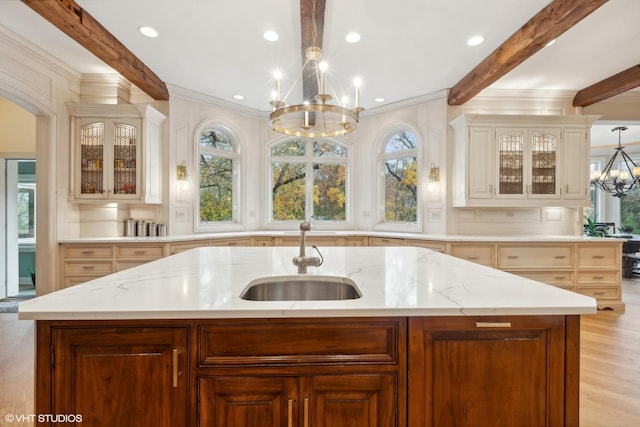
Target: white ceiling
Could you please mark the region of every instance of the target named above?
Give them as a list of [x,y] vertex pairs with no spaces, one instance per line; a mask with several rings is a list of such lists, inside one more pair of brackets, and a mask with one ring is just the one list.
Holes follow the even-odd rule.
[[[360,103],[368,109],[450,88],[547,4],[550,0],[326,0],[323,53],[330,66],[331,80],[338,93],[352,95],[351,79],[358,74],[364,80]],[[273,71],[279,67],[284,73],[283,88],[288,88],[299,70],[301,62],[299,0],[76,0],[78,4],[98,20],[166,83],[229,101],[260,111],[268,111]],[[556,43],[543,49],[490,87],[498,89],[540,89],[576,91],[640,63],[640,0],[611,0],[557,39]],[[42,48],[81,73],[110,72],[109,68],[18,0],[0,0],[0,24]],[[150,39],[140,35],[137,28],[143,25],[153,26],[160,33],[158,38]],[[486,41],[478,47],[467,47],[466,40],[477,33],[483,35]],[[281,36],[277,42],[267,42],[262,35],[265,30],[275,30]],[[346,43],[345,34],[356,30],[363,38],[356,44]],[[604,124],[605,145],[615,143],[610,131],[616,124]],[[640,129],[638,125],[638,136],[624,135],[640,142]],[[245,96],[241,102],[232,98],[237,94]],[[373,102],[378,96],[386,100],[382,103]]]

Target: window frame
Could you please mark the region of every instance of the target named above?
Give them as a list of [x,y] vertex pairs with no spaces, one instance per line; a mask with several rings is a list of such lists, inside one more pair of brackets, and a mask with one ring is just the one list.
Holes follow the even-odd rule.
[[[195,146],[193,163],[195,180],[194,191],[194,232],[207,232],[236,231],[244,229],[244,216],[241,203],[243,199],[243,189],[241,185],[241,174],[244,158],[242,154],[242,146],[241,141],[237,133],[226,123],[219,120],[207,120],[199,125],[196,130],[194,137]],[[232,175],[232,219],[228,221],[222,221],[202,222],[200,219],[200,164],[199,159],[201,154],[210,155],[223,158],[231,159],[233,164]],[[209,129],[215,129],[224,132],[228,137],[232,146],[232,150],[223,150],[200,146],[200,140],[202,133]]]
[[[406,232],[421,232],[423,227],[422,221],[422,217],[424,198],[423,171],[424,167],[422,159],[422,153],[423,141],[420,133],[415,127],[405,123],[397,123],[386,129],[377,139],[375,157],[375,168],[377,188],[375,200],[375,205],[376,219],[373,229],[381,231]],[[391,222],[385,220],[385,162],[390,159],[405,157],[409,157],[412,156],[416,158],[417,165],[416,169],[417,173],[416,204],[416,222]],[[402,132],[408,132],[412,133],[416,141],[416,146],[414,149],[398,151],[386,153],[385,149],[391,138],[395,135]]]
[[[338,138],[300,138],[288,136],[275,139],[265,145],[265,158],[264,189],[265,207],[263,228],[273,230],[298,230],[299,225],[302,220],[273,220],[272,174],[272,165],[274,157],[282,162],[305,163],[305,216],[313,211],[313,163],[334,164],[344,164],[346,169],[345,190],[345,221],[327,220],[316,220],[312,217],[304,218],[312,223],[312,230],[354,230],[353,213],[354,198],[352,185],[353,179],[353,145],[348,141]],[[317,157],[313,155],[313,141],[322,141],[334,144],[344,149],[347,154],[343,157]],[[305,154],[301,156],[272,156],[272,149],[278,146],[296,140],[305,141]]]

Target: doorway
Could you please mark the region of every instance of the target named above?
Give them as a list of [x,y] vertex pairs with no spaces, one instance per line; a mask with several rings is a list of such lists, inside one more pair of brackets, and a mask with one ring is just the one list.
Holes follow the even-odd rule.
[[6,225],[3,231],[5,244],[3,248],[4,256],[4,292],[0,292],[3,298],[27,298],[35,296],[36,276],[35,263],[36,245],[36,199],[35,160],[29,159],[0,159],[0,164],[2,183],[0,191],[2,200],[2,222]]

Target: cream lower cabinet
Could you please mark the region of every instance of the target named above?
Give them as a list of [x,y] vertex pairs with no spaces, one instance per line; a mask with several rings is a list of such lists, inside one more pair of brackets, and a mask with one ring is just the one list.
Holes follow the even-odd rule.
[[59,247],[60,270],[61,275],[59,281],[60,287],[64,288],[78,284],[104,276],[115,272],[114,259],[115,245],[88,244],[66,244]]
[[449,255],[494,268],[496,263],[495,258],[495,244],[491,243],[451,243],[449,249]]
[[132,244],[116,245],[116,270],[120,271],[140,265],[166,256],[165,248],[166,244],[159,243],[157,244]]
[[620,244],[608,244],[604,242],[593,244],[577,244],[577,263],[576,292],[596,298],[600,309],[620,309],[624,307],[621,300],[621,275],[622,253]]

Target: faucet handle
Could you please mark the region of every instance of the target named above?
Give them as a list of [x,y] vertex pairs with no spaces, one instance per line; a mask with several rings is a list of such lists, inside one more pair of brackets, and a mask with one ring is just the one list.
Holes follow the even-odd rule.
[[303,231],[310,231],[311,227],[311,226],[310,222],[306,221],[304,221],[300,223],[300,230]]
[[323,257],[321,253],[316,245],[312,245],[313,248],[315,249],[319,256],[320,257],[319,264],[315,265],[317,267],[322,265],[324,260],[323,261]]

